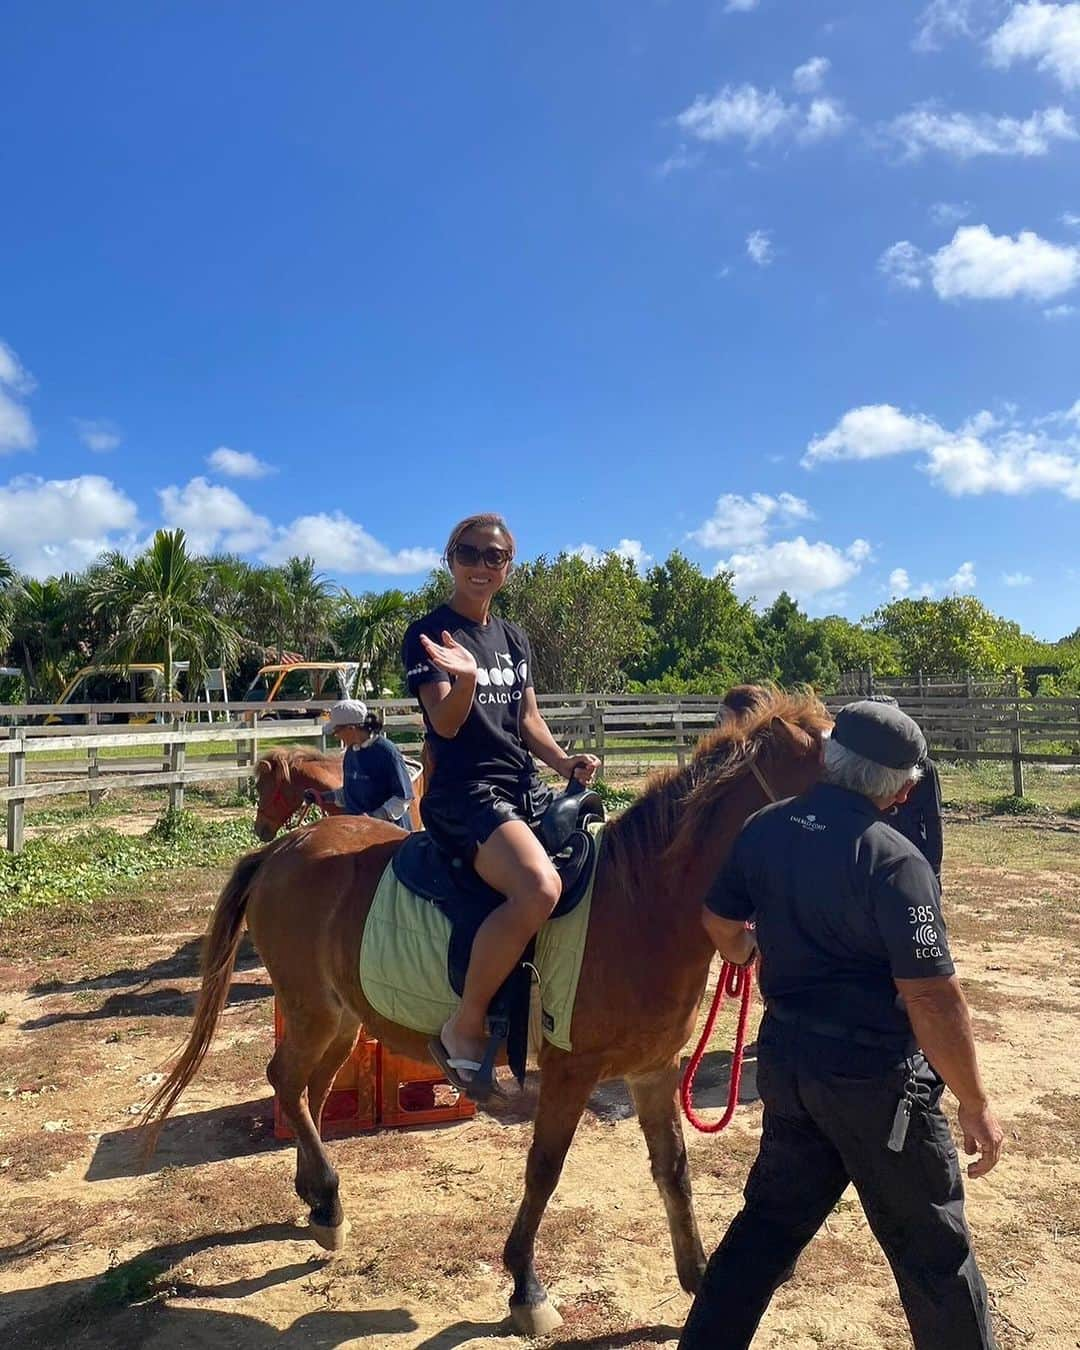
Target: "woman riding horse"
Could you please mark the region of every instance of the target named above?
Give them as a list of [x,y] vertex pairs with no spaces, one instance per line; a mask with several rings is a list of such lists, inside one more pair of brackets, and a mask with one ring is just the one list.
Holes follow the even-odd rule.
[[450,600],[410,626],[404,639],[403,654],[409,691],[418,697],[435,768],[419,810],[426,828],[442,850],[471,864],[482,879],[507,899],[484,920],[475,937],[461,1003],[428,1048],[451,1082],[475,1100],[485,1101],[495,1088],[491,1078],[479,1075],[486,1046],[485,1019],[491,1000],[561,898],[561,878],[532,830],[553,795],[538,777],[533,755],[564,777],[589,783],[600,763],[593,754],[565,755],[541,715],[534,694],[531,646],[522,629],[491,613],[492,599],[506,582],[516,545],[503,517],[484,513],[463,519],[451,533],[443,556],[455,582]]

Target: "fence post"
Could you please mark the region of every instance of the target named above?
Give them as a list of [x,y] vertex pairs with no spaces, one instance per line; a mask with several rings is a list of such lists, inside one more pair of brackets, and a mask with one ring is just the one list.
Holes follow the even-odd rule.
[[[100,777],[99,752],[91,740],[90,747],[87,751],[88,767],[88,780],[95,781]],[[101,790],[91,788],[88,792],[88,805],[92,809],[101,802],[103,795]],[[96,711],[90,711],[87,715],[87,726],[91,728],[97,725],[98,715]]]
[[685,768],[685,741],[681,699],[677,698],[674,718],[675,742],[677,762],[680,769]]
[[[169,771],[173,774],[184,772],[186,759],[186,742],[178,739],[169,744]],[[184,807],[184,782],[180,781],[169,784],[169,811],[181,811]],[[180,737],[182,730],[182,719],[178,716],[173,718],[173,731]]]
[[252,738],[250,743],[251,763],[253,766],[257,764],[260,757],[260,753],[258,736],[259,724],[259,713],[255,712],[252,716]]
[[323,719],[320,726],[320,748],[323,754],[329,754],[331,750],[331,734],[329,720]]
[[594,750],[600,760],[599,771],[601,777],[606,775],[605,736],[603,709],[599,700],[589,700],[588,706]]
[[[243,768],[248,764],[249,741],[247,737],[241,735],[236,742],[236,759],[238,768]],[[248,778],[246,774],[240,773],[237,779],[237,787],[238,793],[242,794],[247,790]]]
[[1023,797],[1025,793],[1024,768],[1022,752],[1021,709],[1018,683],[1014,675],[1014,687],[1015,701],[1013,711],[1012,747],[1013,789],[1015,797]]
[[[20,853],[23,849],[25,805],[22,799],[10,799],[7,805],[7,848],[9,852]],[[8,756],[8,785],[14,787],[25,784],[26,764],[25,749]],[[9,738],[16,739],[19,735],[19,728],[13,725],[9,730]]]

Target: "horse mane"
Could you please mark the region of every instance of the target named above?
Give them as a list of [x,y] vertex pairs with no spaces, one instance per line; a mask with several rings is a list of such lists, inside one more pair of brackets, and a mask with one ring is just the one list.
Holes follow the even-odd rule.
[[641,797],[606,827],[603,837],[604,868],[614,890],[632,895],[646,862],[663,857],[666,866],[679,875],[695,857],[717,806],[775,739],[774,719],[781,719],[816,737],[832,723],[829,714],[815,694],[760,687],[741,713],[731,717],[702,737],[686,767],[660,769],[650,776]]
[[268,750],[260,757],[255,770],[256,778],[260,779],[268,772],[278,773],[284,783],[290,783],[292,769],[314,761],[329,763],[337,758],[312,747],[306,746],[275,746]]

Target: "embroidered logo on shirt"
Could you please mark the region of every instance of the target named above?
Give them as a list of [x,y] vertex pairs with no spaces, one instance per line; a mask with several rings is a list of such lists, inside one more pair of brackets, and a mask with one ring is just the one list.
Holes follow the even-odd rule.
[[800,825],[803,829],[812,832],[824,832],[827,828],[827,826],[818,822],[814,813],[809,813],[804,816],[794,816],[790,817],[793,823]]

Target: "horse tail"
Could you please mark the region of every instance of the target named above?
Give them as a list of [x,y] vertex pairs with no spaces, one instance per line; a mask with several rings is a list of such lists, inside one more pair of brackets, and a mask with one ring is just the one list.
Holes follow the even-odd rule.
[[251,886],[267,850],[259,849],[241,858],[219,896],[204,943],[202,958],[203,976],[192,1029],[187,1044],[166,1078],[155,1091],[144,1111],[141,1123],[146,1130],[144,1153],[148,1159],[155,1150],[164,1121],[196,1073],[208,1051],[228,995],[240,941]]

